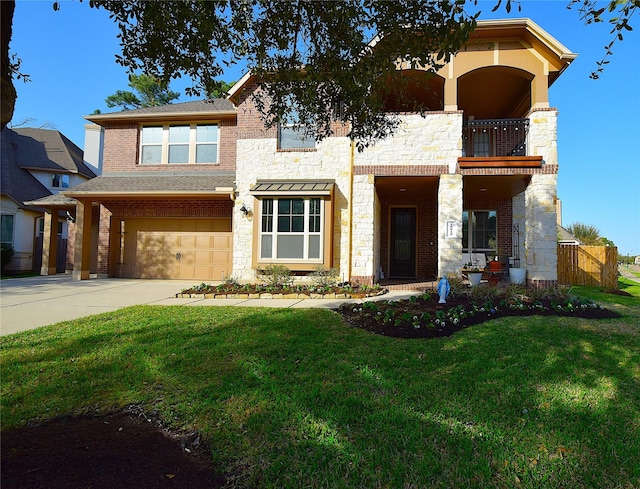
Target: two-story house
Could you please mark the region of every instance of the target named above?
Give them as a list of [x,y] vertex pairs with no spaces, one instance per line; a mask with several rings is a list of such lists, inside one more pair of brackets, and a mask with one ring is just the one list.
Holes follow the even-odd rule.
[[38,128],[4,128],[1,133],[1,195],[0,208],[1,214],[2,242],[14,247],[15,253],[6,270],[11,273],[20,273],[33,270],[40,271],[42,262],[42,243],[46,225],[51,225],[47,220],[43,207],[56,203],[65,205],[56,209],[56,224],[48,234],[54,238],[53,251],[51,255],[51,273],[64,272],[66,265],[66,248],[68,236],[68,222],[66,218],[66,209],[73,210],[75,203],[61,192],[96,176],[91,167],[85,164],[82,150],[58,131]]
[[[407,66],[407,76],[427,81],[417,84],[413,93],[427,114],[400,113],[402,123],[395,135],[359,152],[347,136],[348,127],[336,121],[334,134],[318,143],[285,126],[265,129],[251,95],[260,88],[249,72],[235,85],[227,100],[186,103],[86,117],[104,128],[103,176],[64,192],[77,200],[74,276],[85,279],[90,273],[91,224],[98,221],[98,273],[127,277],[151,277],[216,280],[229,276],[248,281],[255,279],[257,269],[276,262],[302,274],[320,264],[338,268],[341,279],[370,284],[384,278],[427,280],[458,271],[469,257],[503,255],[527,270],[528,281],[538,287],[557,283],[556,224],[557,110],[549,106],[548,88],[577,56],[529,19],[481,21],[464,48],[432,78]],[[389,112],[401,112],[389,96]]]

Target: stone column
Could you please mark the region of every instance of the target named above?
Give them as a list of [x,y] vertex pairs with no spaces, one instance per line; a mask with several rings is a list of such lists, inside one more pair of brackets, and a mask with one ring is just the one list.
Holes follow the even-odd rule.
[[92,215],[92,204],[91,200],[82,200],[78,199],[76,206],[76,227],[74,257],[74,267],[72,277],[75,280],[84,280],[89,279],[90,274],[91,252],[91,237]]
[[55,209],[46,209],[44,216],[44,228],[42,254],[42,259],[40,275],[56,275],[57,242],[58,216],[58,211]]
[[374,257],[375,241],[375,185],[373,175],[358,175],[354,177],[352,204],[353,208],[352,235],[352,268],[350,272],[350,278],[361,283],[372,284],[376,273],[374,266],[376,261]]
[[[545,287],[557,284],[557,256],[556,197],[556,174],[534,174],[525,192],[525,229],[524,233],[525,261],[520,265],[527,269],[527,278],[529,283],[538,287]],[[523,234],[521,229],[521,240]]]
[[462,223],[463,201],[463,176],[458,174],[444,174],[440,176],[438,195],[438,276],[445,276],[458,273],[462,266]]
[[527,146],[528,152],[528,156],[542,156],[545,165],[558,165],[557,146],[557,111],[552,109],[545,110],[533,110],[530,114],[530,123]]

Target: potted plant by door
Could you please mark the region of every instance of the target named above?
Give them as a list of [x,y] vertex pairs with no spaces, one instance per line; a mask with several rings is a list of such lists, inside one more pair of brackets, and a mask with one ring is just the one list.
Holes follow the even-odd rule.
[[475,266],[468,262],[463,268],[463,274],[467,276],[468,279],[471,286],[474,287],[478,286],[480,284],[484,270],[479,267]]
[[524,284],[526,281],[526,269],[518,267],[509,267],[509,273],[510,283],[515,284]]

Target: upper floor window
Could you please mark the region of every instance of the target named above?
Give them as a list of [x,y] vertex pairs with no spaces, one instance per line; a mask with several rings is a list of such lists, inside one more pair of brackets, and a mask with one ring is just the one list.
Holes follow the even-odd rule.
[[278,149],[315,149],[315,137],[306,135],[304,128],[296,128],[292,125],[278,124]]
[[182,125],[145,126],[141,130],[141,141],[140,164],[218,164],[219,128],[217,124],[184,124]]
[[70,180],[70,178],[68,174],[53,174],[52,177],[52,188],[69,188]]
[[296,106],[292,98],[288,101],[292,108],[291,113],[289,114],[287,123],[282,123],[278,124],[278,149],[315,149],[315,138],[311,135],[306,134],[305,127],[301,123],[298,111],[292,107]]

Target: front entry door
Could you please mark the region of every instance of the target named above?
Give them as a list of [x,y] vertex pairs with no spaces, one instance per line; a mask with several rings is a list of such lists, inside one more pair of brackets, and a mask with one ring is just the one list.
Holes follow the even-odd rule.
[[391,225],[390,234],[391,238],[390,255],[390,277],[414,278],[416,275],[416,208],[391,208]]

